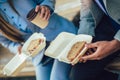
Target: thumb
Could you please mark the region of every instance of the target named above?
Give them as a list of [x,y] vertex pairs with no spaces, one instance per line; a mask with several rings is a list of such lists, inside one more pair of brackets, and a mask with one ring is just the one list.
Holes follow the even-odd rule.
[[89,43],[84,46],[87,47],[89,50],[89,48],[93,48],[97,47],[97,44],[95,43]]
[[37,5],[35,9],[35,12],[38,12],[40,8],[41,7]]
[[21,54],[21,52],[22,46],[19,46],[18,49],[19,54]]

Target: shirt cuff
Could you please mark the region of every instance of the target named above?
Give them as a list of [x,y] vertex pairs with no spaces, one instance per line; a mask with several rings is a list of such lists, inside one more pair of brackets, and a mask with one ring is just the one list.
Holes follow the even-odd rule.
[[17,54],[19,51],[18,52],[18,47],[22,45],[18,43],[11,43],[8,48],[9,48],[10,52],[15,53],[13,54]]
[[117,30],[119,31],[115,34],[114,39],[118,39],[116,40],[120,41],[120,30]]
[[54,11],[55,7],[55,5],[53,4],[55,4],[54,0],[51,0],[49,1],[46,0],[44,1],[39,5],[44,6],[48,6],[52,12]]

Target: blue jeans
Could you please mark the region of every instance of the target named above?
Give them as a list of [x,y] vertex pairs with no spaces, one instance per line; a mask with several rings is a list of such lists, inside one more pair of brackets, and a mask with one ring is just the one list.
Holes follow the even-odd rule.
[[55,60],[53,64],[53,67],[52,68],[50,80],[70,80],[69,77],[69,76],[71,69],[72,66],[69,64],[67,64],[63,62],[61,62],[57,60]]
[[69,64],[64,63],[57,60],[53,60],[55,61],[50,62],[45,65],[44,65],[41,63],[35,66],[36,68],[36,80],[70,80],[69,77],[70,72],[71,68],[71,65]]
[[44,66],[43,66],[41,62],[40,64],[35,66],[36,78],[36,80],[50,80],[50,76],[52,67],[53,66],[53,62],[51,62],[49,63]]

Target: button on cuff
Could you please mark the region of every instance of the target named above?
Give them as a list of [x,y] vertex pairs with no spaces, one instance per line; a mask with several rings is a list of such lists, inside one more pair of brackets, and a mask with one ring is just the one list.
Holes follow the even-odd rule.
[[5,11],[6,11],[6,9],[2,9]]
[[21,26],[21,24],[18,25]]

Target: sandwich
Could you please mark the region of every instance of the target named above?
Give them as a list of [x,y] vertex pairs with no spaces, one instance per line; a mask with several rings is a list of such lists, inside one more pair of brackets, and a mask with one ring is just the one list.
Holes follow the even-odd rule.
[[84,49],[86,42],[84,41],[79,41],[81,42],[77,42],[74,44],[73,45],[69,51],[67,56],[68,60],[70,60],[71,63],[78,55],[80,56],[82,56],[82,54],[80,55],[81,51]]
[[36,39],[32,40],[27,48],[27,49],[31,55],[32,54],[33,54],[36,49],[40,47],[38,46],[44,42],[44,40],[39,38],[40,39]]
[[47,49],[46,48],[45,55],[59,60],[60,61],[70,64],[74,65],[75,64],[80,60],[80,57],[84,56],[86,52],[88,49],[89,48],[85,47],[86,42],[87,43],[91,43],[92,39],[92,36],[84,34],[74,35],[76,34],[66,32],[62,32],[54,39],[56,40],[53,40]]
[[22,53],[23,53],[32,57],[33,57],[39,53],[39,52],[43,50],[44,47],[45,49],[46,43],[46,39],[42,33],[35,33],[31,36],[30,37],[25,43],[22,48]]
[[16,54],[5,66],[2,71],[3,74],[8,76],[13,75],[15,76],[19,72],[25,67],[27,58],[29,57],[33,57],[37,55],[41,50],[42,52],[43,47],[44,49],[46,45],[46,39],[42,33],[35,33],[31,35],[29,39],[25,42],[21,50],[21,54]]

